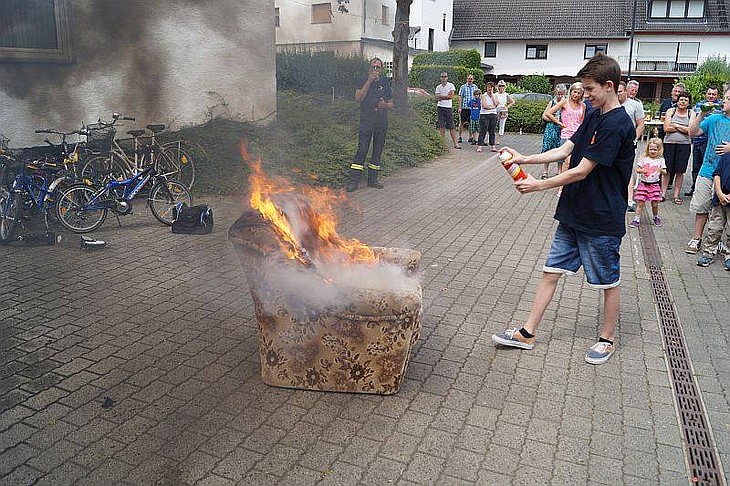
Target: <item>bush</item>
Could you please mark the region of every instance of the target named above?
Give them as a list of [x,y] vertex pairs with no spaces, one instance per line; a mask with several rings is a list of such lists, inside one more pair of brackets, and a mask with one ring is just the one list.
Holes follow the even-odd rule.
[[519,100],[510,108],[509,113],[505,127],[507,131],[518,132],[521,130],[527,133],[542,133],[544,129],[544,123],[542,119],[542,114],[545,108],[546,103],[539,101],[529,101]]
[[[460,66],[479,70],[481,61],[481,57],[478,51],[474,49],[459,49],[445,52],[427,52],[418,54],[414,57],[412,66],[422,65]],[[480,69],[479,73],[480,77],[484,74]]]
[[542,75],[529,75],[524,77],[520,80],[519,84],[526,92],[530,92],[548,94],[552,93],[552,87],[549,79]]
[[684,83],[688,91],[692,96],[693,103],[704,99],[706,94],[707,88],[712,85],[718,87],[720,91],[720,98],[722,95],[723,85],[730,80],[730,66],[725,57],[716,56],[707,58],[703,63],[698,66],[694,74],[690,76],[680,78],[679,81]]
[[[195,194],[241,194],[247,192],[249,167],[242,161],[238,143],[245,140],[253,157],[260,158],[267,173],[282,175],[296,182],[310,184],[314,181],[319,184],[334,187],[342,186],[353,155],[357,148],[357,135],[359,119],[358,103],[350,99],[332,101],[331,96],[280,91],[277,96],[280,109],[276,120],[266,126],[221,119],[215,119],[203,125],[189,127],[167,135],[172,138],[185,138],[200,147],[202,156],[195,155],[196,179],[194,190]],[[428,99],[409,100],[410,114],[403,116],[391,111],[389,118],[389,127],[382,160],[382,171],[386,174],[405,166],[415,166],[429,161],[444,151],[445,145],[434,127],[435,103]]]
[[455,85],[457,95],[460,86],[465,83],[468,75],[471,74],[475,77],[475,83],[483,89],[483,83],[478,82],[483,78],[483,73],[481,69],[477,69],[467,68],[463,66],[437,65],[413,65],[409,73],[409,86],[420,87],[430,92],[434,91],[436,85],[440,84],[440,73],[444,71],[449,74],[449,81]]
[[355,56],[348,57],[336,56],[332,52],[304,51],[276,53],[276,68],[277,90],[282,91],[289,90],[312,94],[317,93],[332,96],[334,90],[335,97],[342,98],[351,98],[356,89],[360,88],[360,81],[366,76],[368,68],[368,61],[361,57]]

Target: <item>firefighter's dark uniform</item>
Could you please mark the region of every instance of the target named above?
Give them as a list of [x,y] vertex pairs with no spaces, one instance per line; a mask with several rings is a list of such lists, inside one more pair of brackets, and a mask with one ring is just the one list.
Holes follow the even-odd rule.
[[[371,157],[368,166],[368,186],[382,188],[382,184],[378,183],[378,172],[380,168],[381,158],[388,126],[387,108],[378,108],[379,101],[392,101],[391,81],[382,75],[371,84],[367,93],[360,103],[360,122],[358,138],[358,148],[350,167],[347,186],[348,192],[357,189],[358,183],[365,166],[366,157],[369,150],[371,139],[373,145]],[[366,79],[360,85],[364,86]]]

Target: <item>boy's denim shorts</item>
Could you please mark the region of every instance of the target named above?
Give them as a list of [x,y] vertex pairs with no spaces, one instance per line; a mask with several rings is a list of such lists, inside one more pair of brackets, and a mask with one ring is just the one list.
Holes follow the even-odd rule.
[[620,248],[622,237],[618,236],[597,236],[574,230],[560,223],[557,228],[543,271],[549,273],[574,274],[583,266],[587,282],[591,287],[604,289],[618,286],[620,282]]

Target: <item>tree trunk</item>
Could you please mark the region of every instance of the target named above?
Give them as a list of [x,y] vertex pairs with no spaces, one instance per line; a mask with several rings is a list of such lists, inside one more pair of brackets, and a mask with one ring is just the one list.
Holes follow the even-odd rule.
[[413,0],[397,0],[397,6],[395,18],[395,26],[393,32],[394,47],[393,48],[393,79],[392,84],[394,104],[397,111],[403,114],[407,113],[408,108],[407,99],[408,73],[408,56],[409,48],[408,43],[410,31],[409,23],[410,9]]

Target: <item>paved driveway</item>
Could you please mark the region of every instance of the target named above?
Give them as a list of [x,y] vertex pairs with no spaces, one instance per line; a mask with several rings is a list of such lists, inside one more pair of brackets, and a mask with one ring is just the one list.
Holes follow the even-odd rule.
[[[527,316],[554,228],[555,192],[519,196],[491,153],[476,154],[471,147],[448,154],[426,167],[404,170],[385,180],[385,190],[363,189],[350,196],[362,209],[347,208],[340,233],[376,245],[411,247],[423,252],[424,319],[422,333],[399,394],[389,397],[311,392],[271,388],[260,382],[255,321],[245,278],[226,238],[227,228],[241,214],[246,202],[232,198],[208,198],[217,218],[215,232],[206,236],[173,235],[141,205],[117,227],[113,216],[96,235],[108,241],[107,249],[79,251],[76,236],[64,234],[56,247],[0,247],[2,370],[0,378],[0,482],[7,484],[258,484],[436,484],[687,484],[687,473],[656,312],[638,235],[633,229],[622,244],[622,302],[618,352],[606,365],[595,367],[582,362],[585,351],[596,337],[602,305],[599,293],[587,287],[581,274],[561,281],[532,352],[494,348],[489,335]],[[665,225],[654,232],[726,472],[730,463],[730,361],[727,354],[730,275],[717,264],[701,270],[683,250],[692,220],[686,206],[661,205]],[[508,135],[506,142],[530,152],[539,149],[539,137]]]

